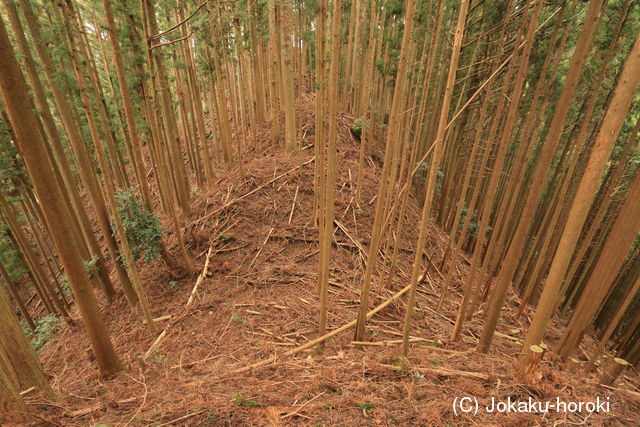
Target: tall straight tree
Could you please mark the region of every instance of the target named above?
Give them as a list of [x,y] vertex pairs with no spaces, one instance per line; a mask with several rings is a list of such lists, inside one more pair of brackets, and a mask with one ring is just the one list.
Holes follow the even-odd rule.
[[401,123],[403,97],[407,83],[407,73],[410,42],[414,24],[415,0],[408,0],[405,15],[405,24],[395,83],[396,87],[389,116],[389,124],[385,140],[385,159],[377,196],[374,222],[370,246],[368,252],[368,260],[363,281],[354,340],[363,341],[366,325],[370,290],[374,271],[376,266],[376,259],[382,238],[382,232],[385,225],[387,201],[393,185],[392,178],[396,163],[393,159],[398,145],[397,137]]
[[[188,179],[184,163],[177,126],[173,101],[171,97],[171,87],[163,54],[160,49],[152,49],[149,53],[152,64],[151,78],[157,81],[158,99],[158,105],[159,109],[158,116],[164,129],[164,144],[172,166],[163,172],[171,175],[170,181],[175,187],[175,198],[186,215],[190,216],[190,195]],[[151,0],[141,0],[147,33],[150,39],[159,33],[154,4]]]
[[21,315],[26,322],[32,332],[35,332],[36,326],[21,296],[20,296],[17,288],[5,267],[1,261],[0,263],[0,276],[4,280],[7,287],[13,299],[19,307]]
[[[329,45],[331,56],[327,93],[329,109],[327,141],[318,141],[321,145],[320,150],[326,151],[325,162],[326,171],[322,171],[322,175],[325,180],[324,185],[319,186],[325,191],[319,196],[324,199],[320,206],[324,207],[321,217],[322,224],[320,242],[322,255],[320,258],[322,262],[319,277],[323,280],[320,284],[320,290],[321,296],[319,330],[320,335],[324,335],[326,331],[329,270],[329,264],[331,248],[331,243],[333,238],[335,179],[336,161],[337,115],[339,93],[338,89],[340,62],[340,36],[342,17],[341,6],[342,0],[334,0],[334,6],[331,18],[331,41]],[[322,352],[324,341],[319,344]]]
[[[496,158],[493,166],[494,170],[488,181],[485,199],[478,235],[474,249],[472,263],[465,288],[466,298],[463,298],[458,315],[458,323],[462,320],[467,305],[470,301],[469,297],[474,284],[474,278],[485,244],[485,238],[492,212],[492,207],[496,199],[499,184],[512,131],[515,124],[515,118],[521,97],[526,74],[533,45],[535,33],[542,7],[542,1],[538,0],[534,3],[524,41],[525,46],[519,61],[514,62],[507,73],[503,94],[507,96],[506,90],[508,87],[512,72],[518,70],[514,79],[513,90],[510,95],[513,100],[510,102],[501,136],[496,143],[497,147]],[[490,140],[497,137],[498,127],[501,121],[500,114],[496,112],[496,116],[492,123],[489,135]],[[496,108],[497,112],[501,112],[502,108],[506,108],[503,97],[501,97]]]
[[9,378],[15,378],[15,385],[23,389],[27,389],[31,387],[35,387],[46,394],[53,395],[53,392],[50,387],[37,355],[23,331],[18,320],[15,315],[8,297],[2,286],[0,286],[0,359],[5,363],[0,363],[0,370],[5,372]]
[[[640,35],[638,35],[621,73],[587,164],[585,173],[581,180],[560,241],[534,315],[522,348],[527,349],[532,345],[541,342],[548,323],[557,304],[563,280],[583,226],[588,214],[602,174],[606,168],[609,157],[626,118],[636,90],[640,84]],[[637,199],[638,195],[630,194],[628,197]],[[525,360],[525,355],[521,354],[520,361]],[[525,369],[522,362],[520,369]]]
[[538,156],[531,181],[532,185],[527,190],[527,195],[514,236],[503,260],[489,301],[487,305],[485,323],[478,347],[479,352],[486,353],[489,349],[507,292],[521,256],[527,234],[546,180],[556,149],[560,141],[571,102],[577,89],[584,65],[586,61],[594,39],[600,18],[604,0],[593,0],[589,3],[582,30],[572,57],[571,63],[565,79],[562,92],[556,105],[546,138]]
[[13,383],[8,376],[2,369],[3,361],[1,360],[2,356],[0,354],[0,413],[9,413],[14,410],[21,411],[25,411],[27,408],[25,403],[17,388]]
[[87,248],[81,247],[85,252],[88,248],[87,260],[97,256],[98,277],[107,297],[111,299],[114,293],[113,285],[110,279],[103,254],[99,247],[96,236],[92,231],[87,213],[82,204],[77,184],[73,176],[56,124],[33,57],[14,2],[9,0],[3,0],[18,49],[21,55],[35,103],[42,120],[45,134],[50,144],[55,162],[65,186],[68,190],[69,202],[80,224],[80,230],[83,236],[78,236],[78,242],[82,247],[82,241],[86,244]]
[[45,208],[43,211],[56,247],[70,284],[98,365],[102,374],[107,376],[114,375],[123,368],[117,356],[104,321],[102,317],[78,248],[73,245],[68,245],[68,236],[75,234],[72,228],[74,224],[69,210],[64,204],[61,190],[56,184],[45,144],[29,93],[12,48],[4,23],[0,19],[0,88],[10,121],[39,200]]
[[623,265],[629,251],[640,230],[640,188],[640,174],[636,173],[635,178],[618,216],[587,281],[569,322],[558,344],[558,353],[562,359],[566,359],[578,344],[585,330],[603,303],[608,293],[614,285],[619,271],[624,270]]
[[[284,96],[285,128],[285,145],[288,151],[294,151],[298,146],[296,138],[296,122],[294,104],[294,84],[292,66],[291,40],[293,27],[293,14],[291,0],[280,0],[280,22],[281,54],[282,92]],[[338,45],[334,45],[334,49],[339,50]]]
[[[118,249],[113,235],[105,200],[100,188],[96,175],[92,167],[93,162],[90,157],[85,143],[78,128],[77,122],[73,117],[69,102],[58,85],[55,68],[47,42],[43,35],[32,6],[28,0],[19,0],[26,24],[39,57],[59,114],[62,123],[77,159],[77,164],[79,171],[96,214],[101,231],[112,259],[116,259],[118,255]],[[120,265],[116,263],[116,271],[126,296],[131,305],[136,304],[136,296],[125,270]]]
[[437,174],[442,156],[445,134],[445,130],[448,120],[452,97],[456,79],[456,75],[470,0],[462,0],[459,11],[447,78],[443,101],[440,110],[437,132],[434,142],[434,151],[429,171],[422,211],[416,249],[411,278],[409,295],[403,323],[403,333],[401,355],[406,358],[409,350],[409,339],[415,303],[417,288],[428,226],[430,219],[432,202],[436,184]]
[[153,208],[150,190],[146,174],[145,164],[141,149],[141,143],[139,133],[137,127],[129,88],[125,72],[123,59],[118,38],[110,0],[102,0],[109,37],[111,45],[115,68],[127,125],[131,141],[131,155],[134,161],[135,170],[142,197],[148,210],[152,212]]

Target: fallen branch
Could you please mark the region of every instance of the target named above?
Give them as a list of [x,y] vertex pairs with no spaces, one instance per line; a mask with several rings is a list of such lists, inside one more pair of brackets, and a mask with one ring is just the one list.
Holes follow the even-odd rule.
[[214,247],[210,246],[206,256],[203,268],[196,281],[181,315],[173,317],[173,321],[170,322],[161,333],[143,356],[141,361],[144,361],[154,352],[166,335],[169,328],[186,315],[196,293],[199,287],[206,276],[213,249]]
[[437,311],[425,306],[424,309],[416,307],[415,310],[418,311],[422,311],[425,309],[436,315],[442,318],[452,324],[452,325],[455,324],[455,321],[438,312]]
[[294,196],[294,197],[290,214],[288,220],[288,224],[291,224],[295,208],[296,204],[297,196],[298,196],[299,186],[297,186],[296,189]]
[[334,219],[334,222],[340,229],[354,244],[359,250],[360,251],[360,255],[366,267],[366,259],[367,253],[361,243],[356,240],[349,232],[345,226],[339,221],[336,219]]
[[272,226],[270,230],[267,235],[267,236],[261,246],[252,260],[248,268],[248,269],[252,269],[251,268],[264,247],[268,241],[274,229]]
[[[388,340],[372,342],[362,341],[352,341],[351,344],[355,346],[379,346],[383,347],[386,346],[399,344],[404,341],[400,339],[395,340]],[[426,339],[422,338],[411,338],[408,342],[413,343],[427,341]]]
[[[172,315],[166,315],[164,316],[158,317],[153,319],[154,324],[155,323],[171,319]],[[143,320],[143,324],[145,324],[147,323],[146,320]]]
[[[453,377],[460,377],[477,379],[484,380],[489,380],[490,376],[487,374],[476,372],[453,370],[449,369],[436,368],[408,367],[406,367],[410,370],[416,371],[423,374],[430,374],[442,376]],[[402,367],[392,365],[380,364],[377,366],[383,367],[389,369],[398,370]]]
[[160,343],[166,334],[168,329],[170,325],[164,329],[144,355],[142,359],[145,360],[149,357]]
[[[67,415],[74,418],[89,414],[93,412],[97,411],[108,406],[104,403],[99,403],[94,405],[78,410],[70,412]],[[120,405],[134,402],[138,400],[137,396],[132,398],[130,398],[116,401],[116,404]]]
[[144,387],[144,394],[142,398],[142,403],[134,413],[133,415],[125,425],[129,425],[136,417],[140,412],[145,405],[147,400],[148,392],[148,388],[146,384],[146,379],[142,371],[143,370],[140,370],[140,374],[142,378],[142,381],[139,381],[132,377],[128,375],[127,376],[140,384]]
[[100,403],[95,405],[78,410],[69,413],[68,415],[74,418],[77,417],[89,414],[90,413],[97,411],[101,409],[105,406],[104,403]]
[[191,226],[196,224],[219,212],[262,189],[289,174],[314,161],[315,160],[315,156],[303,163],[291,169],[272,179],[266,183],[259,186],[245,194],[224,204],[210,213],[192,222],[187,226]]
[[20,392],[20,395],[23,396],[24,396],[29,393],[35,390],[35,386],[31,387],[25,390]]
[[193,366],[197,364],[203,363],[221,356],[217,355],[211,356],[212,353],[208,353],[210,354],[205,358],[198,360],[182,364],[171,366],[170,370],[180,369]]
[[198,289],[205,277],[207,273],[211,255],[213,249],[211,245],[205,259],[205,263],[203,269],[201,273],[198,277],[187,302],[184,309],[187,310],[192,303],[195,295]]
[[216,254],[224,252],[229,252],[244,248],[244,247],[248,246],[248,244],[244,244],[239,246],[234,247],[218,249],[213,252],[212,253],[212,254]]
[[514,337],[513,336],[498,332],[499,331],[495,331],[494,334],[501,337],[508,339],[515,342],[519,342],[520,340],[520,338]]
[[[294,355],[343,332],[355,326],[358,320],[354,320],[322,336],[308,342],[300,346],[283,353],[282,357]],[[392,303],[409,290],[411,285],[407,285],[387,300],[372,310],[367,313],[366,318],[367,320],[380,311]],[[251,365],[227,372],[230,374],[236,374],[245,372],[265,366],[275,362],[278,358],[278,356],[274,356]]]
[[623,394],[629,398],[639,403],[640,403],[640,393],[630,390],[622,388],[615,387],[603,384],[599,384],[594,381],[589,380],[587,381],[591,383],[610,390],[619,392]]
[[319,397],[326,393],[322,392],[321,393],[312,398],[292,412],[288,414],[281,417],[282,419],[287,418],[293,416],[297,414],[305,407],[310,403],[315,400]]
[[207,411],[207,409],[203,410],[188,414],[178,418],[162,424],[157,425],[156,427],[161,427],[169,425],[175,425],[176,422],[181,421],[186,419],[203,413]]
[[[272,237],[278,239],[300,242],[311,243],[318,243],[319,239],[315,237],[296,236],[289,234],[273,234]],[[354,251],[361,251],[358,247],[347,242],[338,241],[334,238],[332,241],[332,246],[338,247],[342,247]]]

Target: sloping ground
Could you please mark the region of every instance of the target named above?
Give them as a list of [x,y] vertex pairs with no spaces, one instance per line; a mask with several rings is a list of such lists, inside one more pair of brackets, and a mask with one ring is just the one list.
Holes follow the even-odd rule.
[[[138,312],[131,312],[123,297],[103,309],[117,349],[128,369],[110,381],[99,377],[80,327],[66,327],[41,351],[41,358],[60,400],[54,401],[32,394],[25,395],[33,415],[25,416],[18,423],[68,425],[353,425],[538,424],[567,423],[598,424],[640,424],[639,403],[628,396],[596,385],[593,377],[572,376],[559,370],[551,354],[546,357],[534,383],[521,383],[511,376],[519,339],[526,324],[514,321],[518,306],[512,295],[490,355],[479,355],[473,350],[481,329],[480,314],[475,317],[459,342],[447,342],[460,295],[459,285],[453,287],[441,313],[433,312],[444,283],[432,268],[420,289],[412,335],[421,339],[412,344],[407,370],[396,370],[398,345],[352,346],[352,329],[328,341],[325,354],[320,356],[313,348],[252,371],[240,373],[234,371],[299,346],[316,337],[319,299],[316,293],[318,256],[317,232],[313,224],[313,162],[313,147],[288,155],[270,141],[268,128],[257,136],[262,145],[246,155],[244,181],[234,172],[220,171],[213,187],[194,196],[192,220],[184,222],[189,251],[200,271],[209,252],[209,267],[199,282],[197,273],[179,277],[179,267],[169,272],[162,265],[140,266],[154,316],[173,316],[157,323],[166,333],[157,346]],[[329,312],[329,331],[355,319],[366,255],[357,248],[368,245],[380,167],[369,160],[364,179],[362,203],[357,207],[354,200],[359,145],[350,137],[347,117],[340,120],[336,218],[348,233],[338,228],[332,249]],[[592,401],[610,399],[610,413],[495,414],[481,409],[495,400],[526,400],[530,397],[535,400]],[[418,224],[418,203],[411,199],[401,243],[398,277],[372,301],[371,309],[408,284]],[[368,331],[372,343],[400,339],[405,301],[404,296],[370,319]],[[426,252],[438,263],[446,248],[446,235],[432,225]],[[299,107],[304,144],[313,142],[313,112],[308,101]],[[453,412],[455,397],[476,397],[481,405],[477,415]],[[458,282],[468,269],[467,262],[459,262],[454,277]],[[171,235],[168,242],[177,266],[181,259]],[[382,280],[375,276],[374,290]]]

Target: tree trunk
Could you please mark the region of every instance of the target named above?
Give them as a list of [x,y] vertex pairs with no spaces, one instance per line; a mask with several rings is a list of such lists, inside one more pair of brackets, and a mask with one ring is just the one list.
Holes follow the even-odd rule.
[[[423,254],[433,198],[444,142],[446,125],[448,121],[450,105],[455,83],[465,26],[470,0],[462,0],[460,7],[449,66],[445,91],[443,101],[440,109],[438,126],[434,144],[435,149],[429,167],[429,175],[425,191],[424,202],[421,214],[420,224],[416,248],[416,253],[413,263],[410,289],[403,324],[403,340],[401,352],[403,358],[407,356],[409,348],[409,338],[415,303],[418,281],[422,263]],[[405,35],[407,31],[408,25],[405,29]],[[413,1],[409,4],[413,7]]]
[[53,392],[50,387],[37,355],[34,350],[29,340],[24,333],[14,313],[9,299],[2,286],[0,286],[0,354],[0,358],[7,362],[5,366],[0,362],[0,370],[5,372],[9,378],[14,377],[17,381],[16,386],[22,389],[27,389],[31,387],[36,387],[44,393],[53,396]]
[[24,160],[31,177],[39,199],[45,207],[44,214],[70,283],[99,367],[103,375],[113,375],[123,368],[115,352],[102,317],[99,313],[98,305],[77,247],[67,244],[68,236],[73,235],[71,214],[64,205],[60,187],[56,186],[42,136],[39,132],[40,127],[30,100],[27,87],[22,76],[3,23],[0,24],[0,88],[11,124],[23,154]]
[[[532,184],[528,190],[528,195],[513,239],[505,256],[486,311],[487,315],[481,343],[477,349],[481,352],[487,352],[490,345],[507,292],[520,257],[528,232],[529,226],[532,221],[554,154],[561,137],[565,124],[565,120],[573,97],[577,88],[582,69],[585,63],[595,35],[599,20],[602,6],[604,0],[594,0],[589,3],[584,25],[577,44],[568,73],[564,82],[563,90],[557,103],[547,137],[538,157],[532,179]],[[540,339],[532,341],[529,345]]]
[[[640,83],[640,35],[639,35],[625,63],[610,103],[605,114],[596,142],[586,167],[568,216],[568,220],[564,230],[535,313],[523,346],[541,341],[556,304],[566,271],[595,194],[598,187],[600,178],[606,167],[610,155],[632,102],[635,91]],[[627,201],[640,199],[631,193]],[[640,204],[636,203],[639,207],[634,211],[636,215],[640,208]]]

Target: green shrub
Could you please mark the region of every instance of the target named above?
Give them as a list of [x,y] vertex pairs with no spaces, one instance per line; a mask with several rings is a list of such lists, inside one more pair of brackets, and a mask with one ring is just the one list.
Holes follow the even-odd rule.
[[[468,226],[467,225],[467,230],[475,239],[479,231],[480,225],[478,221],[478,211],[474,210],[471,215]],[[462,229],[466,218],[468,211],[467,207],[463,205],[462,211],[460,217],[457,227],[458,229]],[[491,231],[493,227],[487,226],[487,233]],[[459,206],[456,204],[456,208]]]
[[94,277],[94,276],[98,271],[98,267],[97,263],[99,259],[97,255],[88,260],[89,261],[83,261],[84,266],[90,278]]
[[[116,195],[116,201],[119,213],[120,213],[127,238],[129,242],[134,259],[138,260],[143,256],[146,263],[150,263],[161,255],[161,240],[163,233],[159,219],[151,212],[146,209],[141,201],[131,189],[119,190]],[[121,256],[121,262],[126,265],[125,260]]]
[[62,275],[61,274],[60,279],[62,283],[62,289],[65,295],[72,297],[73,295],[70,285],[70,284],[66,275]]
[[54,315],[51,314],[35,321],[36,325],[36,329],[33,333],[24,326],[23,329],[27,335],[31,338],[31,344],[36,351],[43,347],[46,342],[55,334],[57,327],[60,323],[60,319]]
[[363,128],[365,125],[365,121],[363,117],[362,117],[355,119],[352,125],[351,129],[353,134],[356,138],[360,139],[362,135]]

